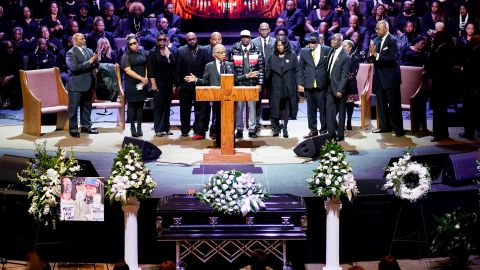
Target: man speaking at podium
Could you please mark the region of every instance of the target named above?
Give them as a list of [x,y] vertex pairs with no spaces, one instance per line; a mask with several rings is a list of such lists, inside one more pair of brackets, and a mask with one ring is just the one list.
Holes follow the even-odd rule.
[[[222,44],[218,44],[213,47],[212,53],[215,60],[206,64],[204,73],[202,78],[198,78],[192,74],[185,76],[184,80],[187,82],[194,82],[198,85],[207,86],[220,86],[220,82],[221,74],[234,74],[233,67],[233,63],[225,61],[226,55],[226,49]],[[215,101],[214,103],[216,114],[217,123],[216,134],[216,147],[220,149],[221,141],[221,101]]]

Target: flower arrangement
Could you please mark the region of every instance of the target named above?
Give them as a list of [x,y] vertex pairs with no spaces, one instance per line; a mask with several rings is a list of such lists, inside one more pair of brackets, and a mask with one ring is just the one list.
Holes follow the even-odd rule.
[[59,217],[59,206],[61,190],[61,177],[73,177],[80,169],[78,162],[74,157],[73,151],[70,151],[70,157],[67,158],[66,152],[63,148],[58,148],[53,156],[50,156],[46,150],[46,141],[42,144],[36,144],[36,151],[35,158],[27,163],[27,168],[17,175],[20,181],[30,188],[28,196],[31,201],[30,207],[28,211],[35,219],[46,227],[52,226],[54,230]]
[[264,201],[269,197],[265,187],[264,187],[259,183],[255,183],[255,179],[250,174],[235,170],[229,170],[225,171],[221,170],[209,178],[208,182],[195,195],[201,202],[210,204],[214,210],[220,212],[231,215],[236,215],[241,213],[244,217],[250,212],[255,212],[259,211],[260,207],[265,207]]
[[466,264],[469,255],[474,243],[474,236],[478,229],[479,223],[478,225],[477,213],[465,211],[466,210],[458,209],[450,213],[448,213],[442,216],[433,216],[437,226],[433,232],[434,236],[430,247],[432,252],[450,256],[452,260],[452,266],[456,269],[465,269]]
[[431,187],[431,177],[427,167],[414,161],[411,161],[411,156],[409,152],[406,152],[402,158],[401,158],[391,166],[386,169],[387,173],[386,180],[387,180],[382,189],[392,189],[395,195],[399,198],[409,200],[410,202],[414,202],[423,197],[428,193]]
[[143,199],[148,198],[157,185],[150,175],[150,171],[143,163],[140,149],[136,146],[132,144],[125,144],[118,152],[117,156],[114,160],[112,167],[112,171],[111,176],[107,179],[105,188],[106,192],[106,196],[109,196],[111,202],[115,201],[119,201],[123,204],[126,204],[128,198],[132,198]]
[[335,140],[330,140],[325,143],[320,152],[320,158],[318,167],[314,170],[313,169],[314,174],[306,180],[309,190],[319,197],[328,198],[339,197],[346,194],[350,202],[355,197],[358,192],[356,182],[352,173],[352,169],[348,161],[346,161],[346,156],[342,147]]

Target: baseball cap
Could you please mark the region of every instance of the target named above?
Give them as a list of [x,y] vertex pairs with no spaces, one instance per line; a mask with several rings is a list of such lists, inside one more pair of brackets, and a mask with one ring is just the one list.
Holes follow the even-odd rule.
[[240,37],[245,37],[243,36],[247,37],[251,37],[251,34],[249,30],[242,30],[240,33]]

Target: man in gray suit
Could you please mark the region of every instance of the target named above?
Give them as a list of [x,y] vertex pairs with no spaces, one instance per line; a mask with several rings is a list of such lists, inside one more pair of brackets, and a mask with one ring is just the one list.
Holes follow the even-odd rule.
[[[193,75],[185,76],[184,80],[187,82],[195,82],[196,85],[213,86],[220,86],[220,82],[221,74],[234,74],[233,63],[225,61],[226,53],[227,53],[225,48],[222,44],[218,44],[213,47],[212,53],[214,60],[206,64],[203,76],[203,78],[198,78]],[[216,131],[216,147],[220,149],[221,141],[221,103],[217,101],[214,104],[216,116],[216,123],[217,127],[215,131]]]
[[[259,32],[260,36],[256,37],[257,38],[252,39],[252,43],[254,43],[256,48],[258,48],[262,53],[264,63],[267,63],[268,58],[272,55],[274,50],[274,46],[276,39],[270,36],[270,28],[268,23],[262,22],[259,26]],[[256,104],[256,111],[257,115],[256,120],[256,129],[258,130],[261,126],[260,121],[263,111],[261,99],[266,98],[270,98],[268,93],[270,85],[267,81],[262,87],[261,91],[259,94],[259,100]]]
[[[343,141],[344,139],[345,118],[346,112],[346,97],[345,92],[347,84],[349,80],[350,71],[350,56],[342,46],[343,38],[342,34],[336,33],[333,37],[331,42],[332,50],[329,57],[327,70],[329,73],[329,80],[330,82],[326,97],[327,117],[327,128],[330,136],[337,139],[337,141]],[[337,113],[339,117],[337,126],[336,117]]]
[[78,131],[77,115],[77,111],[80,106],[80,114],[81,132],[92,134],[96,134],[99,132],[94,128],[92,128],[91,114],[92,108],[92,95],[94,84],[93,70],[98,67],[97,54],[90,49],[86,47],[86,40],[83,34],[77,32],[73,37],[74,46],[66,53],[66,61],[68,68],[68,75],[67,88],[69,100],[68,108],[70,129],[69,130],[70,136],[77,138],[81,137]]
[[308,127],[310,131],[304,138],[310,138],[318,135],[317,122],[317,111],[320,111],[320,120],[321,126],[320,133],[323,134],[327,133],[326,122],[326,94],[328,86],[327,61],[331,50],[330,47],[320,44],[320,35],[316,32],[312,32],[306,41],[309,43],[306,47],[301,50],[300,55],[297,73],[297,90],[300,92],[304,92],[307,100],[307,105]]

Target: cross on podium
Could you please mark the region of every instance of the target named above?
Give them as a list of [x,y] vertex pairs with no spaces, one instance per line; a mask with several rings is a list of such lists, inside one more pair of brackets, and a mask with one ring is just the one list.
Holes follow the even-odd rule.
[[221,101],[221,126],[216,128],[221,128],[221,154],[215,149],[211,150],[209,154],[204,155],[204,162],[231,162],[235,163],[252,162],[249,154],[234,152],[234,101],[257,101],[259,97],[260,86],[238,86],[234,87],[234,74],[221,74],[221,86],[196,86],[196,101]]

